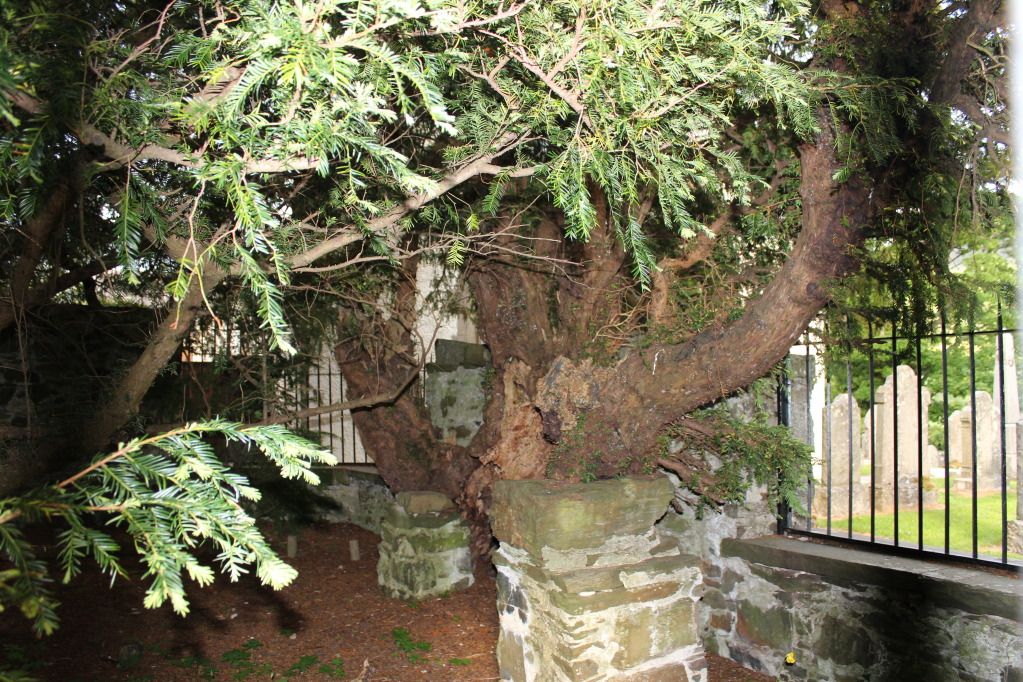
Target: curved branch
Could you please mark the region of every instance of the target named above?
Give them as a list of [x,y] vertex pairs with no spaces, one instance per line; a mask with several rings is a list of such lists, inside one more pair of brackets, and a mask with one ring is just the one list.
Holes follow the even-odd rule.
[[433,189],[408,198],[380,217],[367,222],[363,231],[346,231],[288,259],[289,266],[293,269],[305,267],[318,259],[363,239],[366,233],[383,232],[394,229],[401,220],[424,205],[443,195],[467,181],[494,168],[493,161],[522,142],[526,139],[513,133],[506,133],[494,143],[495,151],[469,162],[454,170],[437,182]]
[[12,271],[9,288],[9,299],[0,303],[0,331],[10,325],[30,302],[32,291],[30,287],[35,271],[52,235],[63,217],[65,207],[70,199],[71,189],[67,184],[60,184],[51,193],[42,209],[25,222],[24,236],[25,244],[22,253]]

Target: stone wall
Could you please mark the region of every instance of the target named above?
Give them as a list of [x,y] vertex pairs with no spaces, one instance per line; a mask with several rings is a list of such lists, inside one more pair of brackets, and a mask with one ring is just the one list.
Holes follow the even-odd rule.
[[703,649],[697,636],[695,606],[701,583],[698,557],[683,553],[675,537],[663,535],[654,524],[665,512],[674,492],[666,478],[609,480],[586,484],[565,485],[547,481],[501,481],[495,485],[492,512],[492,527],[501,544],[493,558],[498,571],[498,607],[501,626],[497,656],[503,680],[518,682],[558,682],[582,680],[606,680],[640,682],[706,681]]
[[[747,504],[697,518],[692,514],[670,514],[658,524],[661,531],[699,555],[704,589],[697,611],[700,636],[706,649],[783,680],[1023,680],[1023,591],[1018,580],[993,573],[771,535],[775,523],[759,490],[748,494]],[[785,663],[788,653],[793,653],[795,663]]]
[[324,513],[324,518],[329,521],[351,523],[377,534],[381,534],[383,521],[389,514],[395,499],[393,494],[378,474],[372,472],[340,468],[316,469],[321,479],[321,485],[315,489],[315,494],[329,498],[337,506]]
[[[1015,579],[974,570],[950,567],[782,538],[741,541],[725,540],[722,546],[723,574],[715,588],[721,608],[710,614],[706,639],[709,648],[786,680],[1018,680],[1023,673],[1023,628],[1020,619],[1020,588]],[[793,651],[795,663],[785,664],[785,654]]]

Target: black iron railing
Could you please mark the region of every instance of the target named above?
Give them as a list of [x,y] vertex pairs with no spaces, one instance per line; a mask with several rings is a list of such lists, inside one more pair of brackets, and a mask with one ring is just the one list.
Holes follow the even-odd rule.
[[247,336],[236,330],[222,329],[210,325],[197,329],[184,345],[180,358],[182,375],[193,377],[182,383],[190,390],[183,392],[181,414],[167,416],[166,421],[172,421],[175,417],[192,419],[219,415],[242,421],[256,421],[274,416],[294,414],[299,415],[285,425],[306,435],[332,452],[341,464],[373,465],[373,461],[363,447],[349,410],[336,410],[313,415],[310,411],[348,401],[347,387],[335,357],[326,345],[318,357],[304,357],[300,361],[286,362],[279,356],[267,352],[268,342],[258,334]]
[[802,509],[779,509],[779,530],[792,534],[828,538],[894,553],[959,560],[1017,570],[1023,563],[1023,506],[1018,496],[1020,450],[1016,443],[1020,417],[1019,393],[1013,337],[1017,330],[1004,327],[1000,308],[991,329],[949,330],[943,318],[930,333],[899,335],[893,325],[880,330],[865,321],[866,335],[853,341],[848,329],[838,348],[822,347],[829,330],[807,333],[801,346],[795,348],[779,386],[779,421],[814,447],[814,466],[807,482]]

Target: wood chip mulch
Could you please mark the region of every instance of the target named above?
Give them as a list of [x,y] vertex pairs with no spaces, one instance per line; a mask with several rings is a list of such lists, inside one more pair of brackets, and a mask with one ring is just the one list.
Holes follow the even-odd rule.
[[[143,609],[144,583],[119,580],[110,588],[108,579],[93,571],[59,588],[61,627],[54,636],[38,642],[31,637],[22,617],[10,610],[0,615],[0,661],[24,661],[38,680],[60,682],[193,682],[203,680],[357,680],[361,682],[401,682],[419,680],[462,682],[500,679],[494,653],[498,631],[494,578],[488,566],[477,571],[476,584],[469,590],[415,604],[383,597],[376,584],[377,536],[349,524],[321,524],[290,531],[297,539],[297,554],[289,561],[299,570],[299,579],[286,590],[274,593],[249,576],[235,584],[220,578],[211,588],[190,588],[191,615],[180,619],[167,606],[155,611]],[[711,682],[761,682],[773,679],[716,656],[708,656]],[[268,527],[265,532],[283,556],[286,552],[288,531]],[[349,541],[357,540],[361,557],[354,562],[349,555]]]

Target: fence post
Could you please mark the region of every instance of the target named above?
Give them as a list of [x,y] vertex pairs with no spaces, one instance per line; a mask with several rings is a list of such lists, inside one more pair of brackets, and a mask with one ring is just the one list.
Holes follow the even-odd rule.
[[[778,379],[776,395],[777,421],[779,425],[787,428],[791,426],[790,411],[790,389],[791,379],[789,375],[789,364],[791,360],[790,355],[785,361]],[[781,500],[776,509],[777,521],[777,534],[783,534],[788,530],[791,511],[786,501]],[[779,478],[783,475],[779,472]]]

